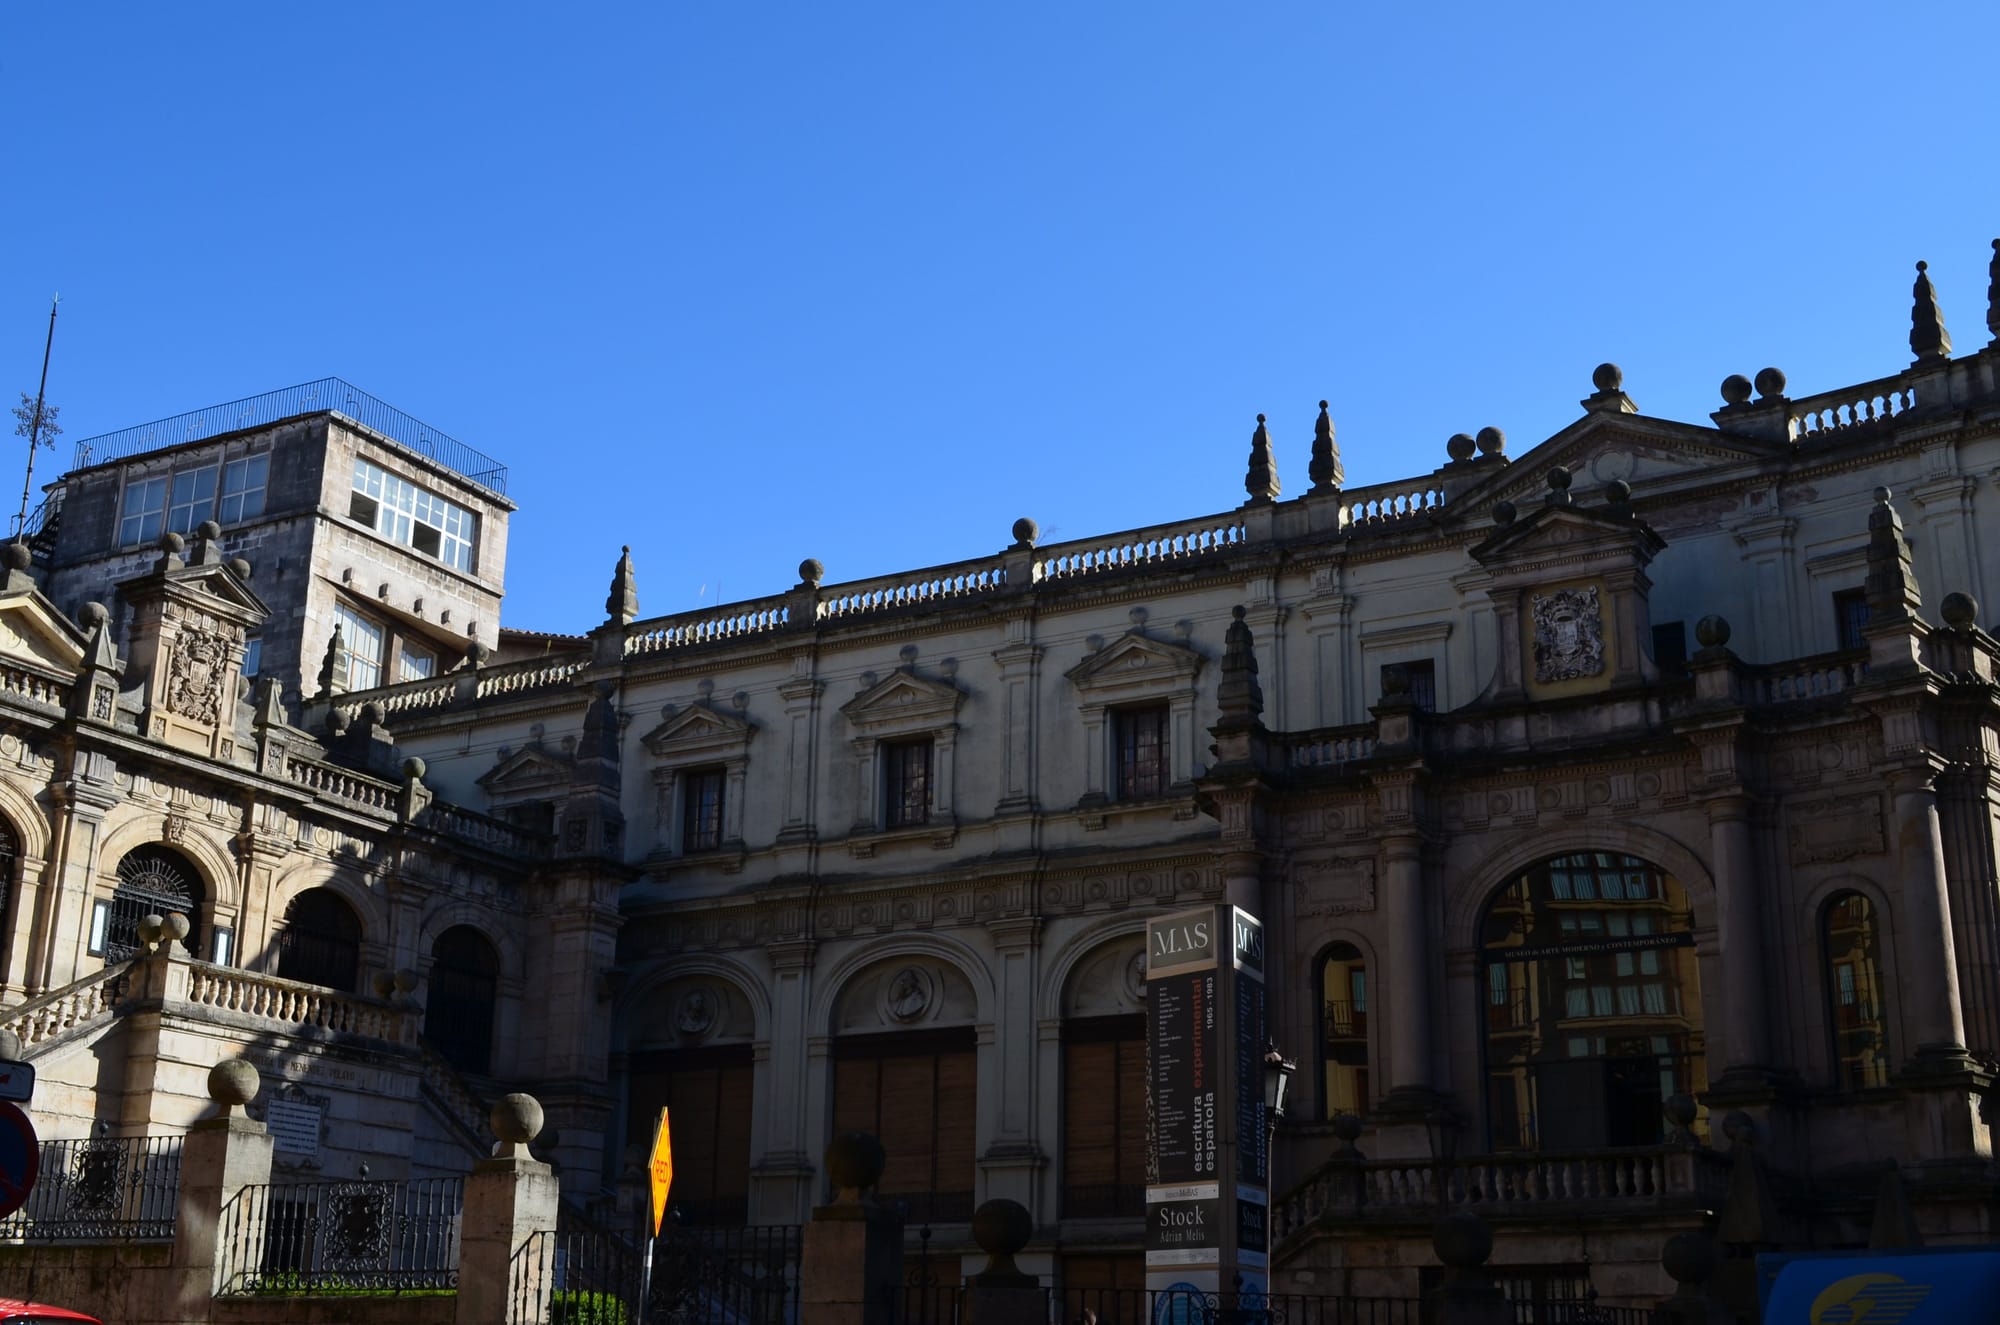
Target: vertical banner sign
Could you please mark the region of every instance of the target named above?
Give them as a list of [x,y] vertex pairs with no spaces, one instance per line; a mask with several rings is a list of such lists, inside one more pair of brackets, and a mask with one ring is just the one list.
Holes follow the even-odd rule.
[[1210,906],[1149,921],[1146,951],[1148,1155],[1146,1264],[1150,1289],[1204,1293],[1231,1292],[1240,1278],[1245,1291],[1262,1291],[1266,1261],[1265,1223],[1267,1172],[1263,1133],[1262,1058],[1264,1049],[1263,928],[1257,918],[1235,908]]

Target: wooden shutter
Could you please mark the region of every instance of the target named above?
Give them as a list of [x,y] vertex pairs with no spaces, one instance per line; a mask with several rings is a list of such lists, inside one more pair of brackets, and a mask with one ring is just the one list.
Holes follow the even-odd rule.
[[1147,1132],[1145,1097],[1147,1044],[1142,1037],[1116,1041],[1117,1060],[1116,1067],[1117,1118],[1115,1133],[1119,1141],[1115,1181],[1122,1186],[1143,1186],[1146,1178],[1145,1140]]
[[977,1062],[974,1048],[941,1053],[937,1060],[936,1161],[936,1190],[941,1193],[964,1194],[968,1199],[975,1188],[976,1158]]
[[836,1134],[849,1131],[876,1133],[879,1125],[879,1073],[881,1060],[873,1057],[840,1060],[835,1063],[834,1110],[834,1130]]
[[881,1083],[880,1138],[888,1157],[880,1187],[882,1193],[921,1194],[933,1190],[933,1146],[936,1112],[936,1060],[929,1054],[918,1056],[891,1057],[880,1060]]
[[628,1141],[649,1146],[659,1107],[670,1108],[676,1170],[671,1201],[689,1206],[685,1213],[701,1219],[730,1218],[730,1210],[747,1198],[750,1161],[754,1070],[748,1046],[729,1046],[702,1050],[637,1054],[632,1061],[628,1092]]
[[1107,1187],[1117,1182],[1118,1102],[1118,1045],[1117,1041],[1071,1042],[1065,1044],[1065,1071],[1062,1164],[1064,1188]]

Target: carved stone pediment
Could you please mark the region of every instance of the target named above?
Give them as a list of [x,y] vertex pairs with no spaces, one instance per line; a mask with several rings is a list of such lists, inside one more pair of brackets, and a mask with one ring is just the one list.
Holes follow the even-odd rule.
[[568,787],[573,771],[572,763],[539,747],[529,747],[501,756],[494,768],[475,780],[495,800],[544,794]]
[[918,675],[914,671],[898,670],[871,686],[841,707],[841,711],[856,729],[866,734],[878,735],[934,729],[954,723],[966,693],[954,685]]
[[1618,518],[1602,510],[1579,505],[1570,505],[1524,510],[1520,518],[1470,549],[1470,556],[1489,569],[1540,574],[1558,568],[1574,575],[1580,562],[1646,565],[1666,544],[1650,527],[1636,520]]
[[36,591],[0,596],[0,657],[32,668],[72,677],[81,669],[87,638]]
[[655,758],[669,758],[682,762],[740,754],[757,730],[755,725],[741,717],[715,710],[704,703],[696,703],[669,715],[641,740]]
[[171,597],[190,597],[209,600],[200,604],[206,610],[225,615],[241,614],[260,620],[269,615],[269,607],[226,566],[208,565],[189,565],[164,573]]
[[1509,500],[1524,511],[1542,500],[1550,470],[1559,465],[1571,473],[1577,502],[1594,508],[1603,504],[1603,485],[1621,479],[1642,493],[1713,482],[1717,470],[1739,464],[1765,463],[1788,448],[1759,438],[1724,434],[1670,420],[1619,414],[1589,414],[1541,444],[1518,461],[1500,468],[1452,499],[1455,508],[1483,510],[1496,500]]
[[1081,693],[1103,702],[1115,702],[1127,696],[1146,696],[1188,688],[1206,661],[1203,654],[1189,646],[1161,641],[1133,631],[1106,643],[1064,674]]

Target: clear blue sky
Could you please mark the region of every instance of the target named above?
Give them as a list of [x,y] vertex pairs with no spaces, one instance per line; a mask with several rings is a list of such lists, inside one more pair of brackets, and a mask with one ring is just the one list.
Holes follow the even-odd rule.
[[578,631],[596,624],[619,544],[633,544],[645,616],[785,589],[808,554],[844,580],[997,551],[1022,513],[1062,540],[1236,506],[1255,413],[1272,415],[1287,495],[1303,490],[1316,401],[1330,397],[1351,486],[1430,470],[1452,432],[1501,425],[1515,454],[1573,419],[1597,361],[1615,358],[1645,413],[1704,419],[1724,374],[1782,366],[1798,396],[1904,367],[1913,261],[1928,258],[1961,354],[1982,348],[1989,243],[2000,231],[1994,76],[2000,5],[1860,6],[850,3],[502,5],[8,5],[0,15],[0,112],[12,200],[0,213],[0,390],[34,389],[49,291],[65,296],[50,389],[70,440],[325,375],[339,375],[511,464],[516,500],[506,624]]

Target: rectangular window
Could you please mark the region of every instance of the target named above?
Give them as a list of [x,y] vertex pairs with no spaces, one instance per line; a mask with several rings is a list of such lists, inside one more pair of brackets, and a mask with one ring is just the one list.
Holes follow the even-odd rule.
[[1664,985],[1656,983],[1649,983],[1642,986],[1643,1006],[1648,1014],[1663,1015],[1668,1011]]
[[214,932],[212,947],[212,960],[215,965],[228,966],[233,956],[233,930],[227,927],[217,927]]
[[684,789],[682,808],[682,850],[687,853],[718,849],[722,841],[723,794],[725,773],[722,768],[694,770],[683,775]]
[[931,768],[934,742],[926,739],[886,744],[882,747],[885,768],[885,819],[888,827],[916,826],[929,822],[931,809]]
[[1064,1061],[1061,1213],[1064,1218],[1139,1216],[1145,1212],[1145,1037],[1141,1017],[1117,1017],[1074,1022],[1064,1025]]
[[1565,996],[1565,1015],[1571,1017],[1583,1017],[1589,1015],[1588,991],[1580,986],[1566,990]]
[[1652,637],[1654,661],[1664,675],[1679,675],[1685,671],[1687,659],[1687,645],[1686,624],[1683,620],[1653,626]]
[[208,465],[200,468],[179,472],[173,476],[167,522],[168,529],[184,534],[192,534],[197,526],[213,516],[218,474],[218,466]]
[[398,681],[403,682],[430,678],[436,674],[437,661],[436,655],[420,647],[404,642],[399,647]]
[[1601,1017],[1612,1016],[1613,998],[1611,987],[1599,985],[1591,987],[1592,1015]]
[[121,546],[148,544],[157,540],[163,531],[168,481],[164,477],[129,482],[126,487],[120,525],[119,542]]
[[1837,635],[1837,647],[1842,650],[1857,650],[1867,647],[1864,632],[1870,621],[1870,611],[1865,589],[1856,588],[1837,592],[1833,596]]
[[1490,967],[1488,976],[1489,990],[1489,1003],[1494,1006],[1505,1007],[1509,1000],[1509,984],[1506,966],[1496,964]]
[[1436,676],[1435,661],[1431,659],[1422,659],[1402,663],[1408,683],[1408,694],[1420,711],[1436,712]]
[[259,517],[264,511],[270,457],[268,453],[261,453],[228,462],[223,468],[221,504],[217,518],[224,526]]
[[258,673],[261,661],[261,637],[252,635],[246,640],[241,675],[246,679],[254,678]]
[[1146,707],[1116,710],[1113,714],[1113,731],[1116,748],[1116,796],[1121,799],[1137,799],[1165,795],[1170,781],[1169,739],[1170,721],[1167,705],[1151,705]]
[[91,923],[87,949],[89,955],[101,957],[105,955],[108,944],[108,933],[111,911],[111,901],[99,899],[93,902]]
[[1620,985],[1618,991],[1619,1014],[1625,1016],[1634,1016],[1639,1014],[1640,997],[1638,988],[1628,985]]
[[358,457],[354,463],[350,516],[375,528],[382,535],[462,571],[471,572],[471,547],[477,520],[471,513]]
[[343,604],[336,607],[334,615],[342,636],[342,647],[339,661],[344,662],[344,689],[348,691],[371,689],[381,685],[384,637],[382,629]]

